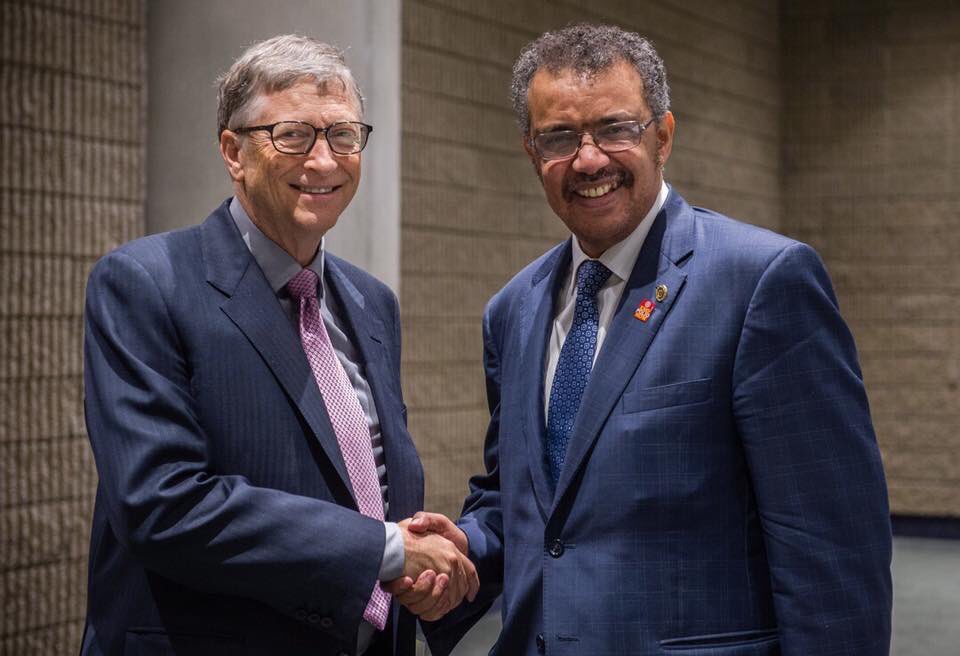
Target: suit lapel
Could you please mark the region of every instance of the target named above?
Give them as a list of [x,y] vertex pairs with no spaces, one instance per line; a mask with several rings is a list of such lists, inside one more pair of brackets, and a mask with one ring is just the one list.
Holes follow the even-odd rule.
[[[693,242],[689,239],[692,226],[687,213],[691,209],[673,191],[647,237],[611,321],[608,332],[593,368],[571,434],[554,501],[554,510],[574,480],[597,440],[603,426],[635,372],[685,284],[686,274],[677,266],[691,251]],[[649,299],[657,304],[646,322],[634,318],[634,311],[640,303]],[[656,289],[660,284],[667,287],[667,297],[656,303]]]
[[524,395],[523,426],[531,475],[538,504],[543,517],[547,519],[553,500],[553,490],[547,474],[544,450],[545,421],[544,410],[544,383],[545,361],[554,313],[554,300],[571,261],[571,246],[569,239],[555,249],[546,259],[531,281],[531,287],[521,303],[520,310],[521,325],[520,334],[521,371],[522,381],[520,389],[530,391]]
[[254,346],[314,433],[324,452],[336,470],[347,489],[351,490],[348,473],[316,383],[297,334],[277,301],[275,294],[238,233],[225,203],[202,225],[203,253],[208,282],[228,296],[220,307]]
[[404,518],[419,508],[414,500],[416,494],[409,472],[416,471],[415,450],[405,447],[413,443],[406,437],[402,416],[402,401],[393,382],[398,376],[386,350],[389,343],[388,328],[369,305],[367,300],[335,258],[328,253],[325,262],[325,276],[332,292],[336,297],[341,312],[363,361],[365,378],[370,387],[379,420],[387,474],[390,516],[397,518],[400,511]]

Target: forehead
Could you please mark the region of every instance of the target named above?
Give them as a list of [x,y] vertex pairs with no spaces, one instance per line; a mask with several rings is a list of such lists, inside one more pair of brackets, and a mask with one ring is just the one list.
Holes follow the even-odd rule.
[[645,118],[650,113],[644,97],[642,80],[634,67],[622,60],[594,75],[585,75],[572,69],[564,69],[554,72],[541,68],[533,77],[528,92],[528,106],[532,129],[536,131],[560,125],[577,125],[593,123],[608,118]]
[[284,119],[308,121],[319,124],[342,120],[359,120],[359,109],[357,101],[351,92],[336,80],[319,85],[314,81],[310,80],[297,83],[289,88],[269,93],[264,93],[257,97],[252,109],[257,123],[268,123]]

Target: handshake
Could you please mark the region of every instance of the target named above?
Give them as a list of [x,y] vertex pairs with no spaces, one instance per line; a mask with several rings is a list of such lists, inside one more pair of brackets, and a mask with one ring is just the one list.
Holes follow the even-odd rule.
[[475,567],[467,557],[468,542],[464,533],[442,514],[419,512],[411,518],[399,523],[404,542],[405,557],[403,575],[392,581],[382,583],[382,587],[411,612],[426,621],[438,620],[461,603],[464,597],[473,602],[479,588],[479,580]]

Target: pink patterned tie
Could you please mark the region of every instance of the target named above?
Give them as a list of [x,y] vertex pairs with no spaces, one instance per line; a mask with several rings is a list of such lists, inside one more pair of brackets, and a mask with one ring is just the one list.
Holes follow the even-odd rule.
[[[299,322],[301,341],[322,396],[342,454],[344,459],[360,512],[366,516],[383,521],[383,504],[380,485],[376,470],[368,424],[355,391],[333,348],[323,322],[317,297],[318,274],[309,269],[303,269],[287,283],[287,288],[292,297],[299,300]],[[377,582],[364,612],[364,619],[379,630],[384,629],[390,604],[390,596]]]

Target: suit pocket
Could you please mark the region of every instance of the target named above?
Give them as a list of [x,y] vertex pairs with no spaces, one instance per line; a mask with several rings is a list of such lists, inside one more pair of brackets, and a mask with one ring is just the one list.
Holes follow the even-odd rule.
[[231,653],[241,653],[242,641],[238,637],[224,634],[184,632],[169,632],[159,628],[137,628],[126,631],[124,650],[125,656],[168,656],[172,654],[191,656],[210,656],[210,654]]
[[677,652],[683,656],[780,656],[778,629],[757,629],[752,630],[665,639],[659,643],[664,652]]
[[661,408],[697,403],[707,401],[711,394],[711,377],[697,380],[682,382],[650,388],[628,391],[623,394],[623,413],[629,413],[638,412]]

